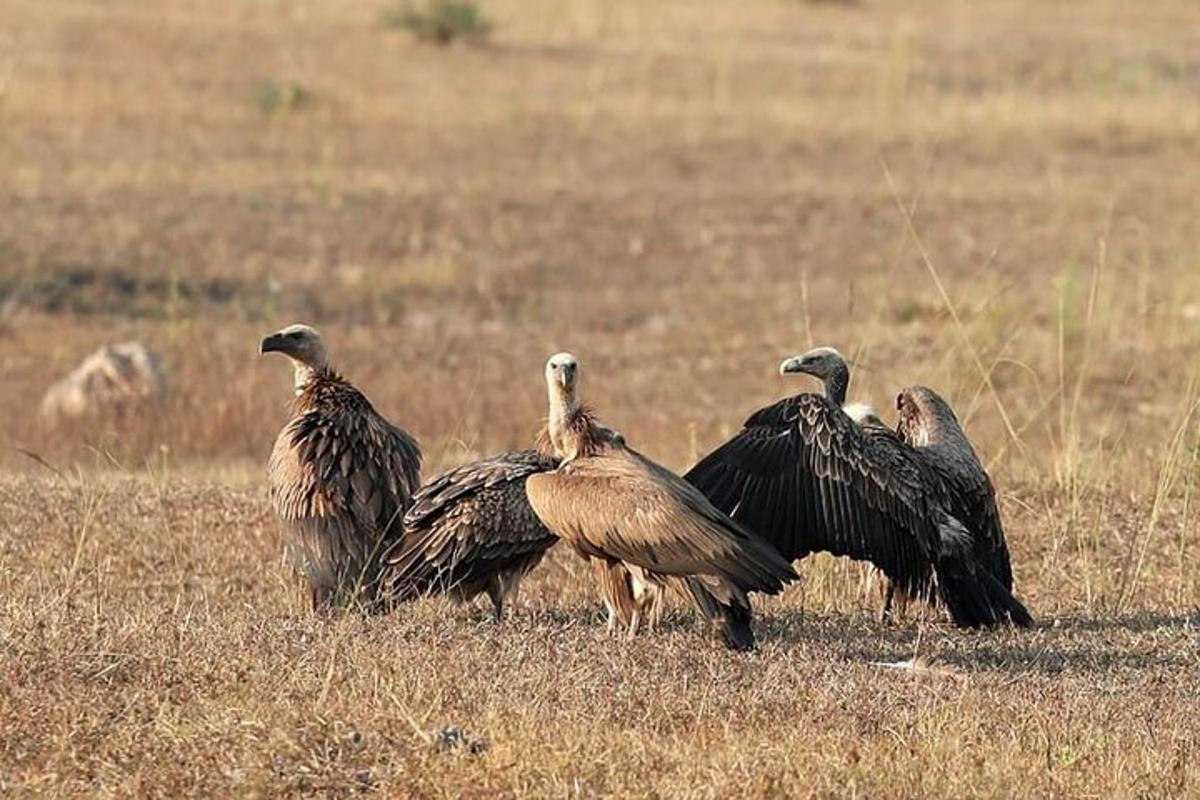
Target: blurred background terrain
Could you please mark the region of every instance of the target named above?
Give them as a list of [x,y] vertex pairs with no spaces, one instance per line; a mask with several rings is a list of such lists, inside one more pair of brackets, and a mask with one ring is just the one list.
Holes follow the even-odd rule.
[[[0,45],[0,605],[10,680],[0,706],[16,724],[0,735],[1,787],[126,793],[391,790],[450,796],[479,787],[515,794],[822,794],[856,786],[871,795],[1005,795],[1015,775],[1043,794],[1185,794],[1197,790],[1197,568],[1194,488],[1200,473],[1200,6],[1190,0],[1055,2],[496,0],[475,4],[254,0],[5,0]],[[924,632],[958,672],[930,683],[866,666],[920,647],[919,628],[878,629],[858,565],[811,560],[802,585],[764,607],[766,652],[747,661],[698,648],[692,622],[622,651],[601,638],[584,572],[564,553],[526,591],[524,618],[497,632],[463,609],[330,629],[303,617],[280,568],[261,472],[291,391],[283,360],[257,358],[261,335],[298,319],[320,326],[339,366],[388,416],[423,442],[427,473],[530,441],[545,410],[540,368],[548,353],[569,348],[583,361],[585,397],[636,447],[679,471],[732,433],[753,408],[811,385],[775,374],[780,359],[815,345],[833,344],[856,361],[850,397],[874,402],[889,421],[897,389],[927,383],[952,400],[998,485],[1023,598],[1049,625],[1035,634],[966,638],[937,625]],[[103,342],[143,340],[161,354],[170,392],[148,409],[53,426],[38,416],[41,394]],[[490,756],[440,765],[408,724],[410,707],[459,715],[497,739]],[[345,745],[352,728],[392,743],[380,753]],[[537,672],[546,659],[567,659],[569,677]],[[502,698],[487,691],[497,675],[522,688]],[[593,713],[628,735],[590,729]]]

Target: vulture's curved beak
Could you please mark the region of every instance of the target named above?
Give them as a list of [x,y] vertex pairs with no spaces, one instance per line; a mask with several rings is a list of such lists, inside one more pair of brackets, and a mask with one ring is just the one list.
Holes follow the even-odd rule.
[[798,373],[805,373],[806,371],[803,367],[803,359],[799,355],[783,360],[779,367],[779,373],[782,375]]
[[263,339],[260,344],[260,355],[272,352],[281,351],[284,349],[283,342],[283,337],[279,334],[271,334]]

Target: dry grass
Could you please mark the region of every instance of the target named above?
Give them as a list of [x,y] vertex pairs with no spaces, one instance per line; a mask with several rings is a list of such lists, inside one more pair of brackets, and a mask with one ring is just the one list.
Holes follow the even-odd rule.
[[[504,0],[481,6],[494,27],[489,41],[458,49],[424,45],[383,25],[384,3],[199,0],[12,3],[0,36],[0,713],[0,793],[326,793],[571,795],[1158,796],[1199,792],[1196,495],[1200,466],[1200,219],[1194,171],[1200,151],[1200,14],[1192,2],[809,3],[779,0],[724,4]],[[324,624],[307,618],[282,572],[259,472],[285,408],[286,367],[254,356],[259,335],[300,317],[323,326],[345,371],[426,446],[428,471],[528,441],[542,411],[540,372],[545,354],[569,347],[583,359],[588,398],[640,448],[678,469],[729,434],[749,410],[797,386],[773,376],[780,356],[831,342],[859,360],[851,395],[886,402],[903,384],[930,383],[952,398],[999,483],[1022,595],[1045,622],[1033,633],[960,634],[932,621],[886,631],[872,624],[859,567],[816,558],[784,599],[762,604],[761,652],[737,657],[710,647],[682,615],[664,633],[617,646],[603,637],[589,585],[566,552],[537,575],[512,623],[494,630],[481,612],[424,603],[392,618]],[[62,431],[40,429],[34,415],[41,391],[102,341],[138,335],[165,352],[177,391],[153,413]],[[438,752],[424,731],[455,724],[489,740],[482,756]],[[916,654],[938,667],[918,674],[872,665]],[[263,107],[263,86],[305,99]]]

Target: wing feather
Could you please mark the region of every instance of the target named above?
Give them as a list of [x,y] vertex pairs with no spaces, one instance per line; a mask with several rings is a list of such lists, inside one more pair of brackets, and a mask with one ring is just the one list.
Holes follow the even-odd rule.
[[536,517],[525,495],[525,481],[530,475],[556,467],[558,462],[540,456],[534,451],[518,451],[471,463],[439,475],[418,491],[405,518],[403,537],[387,555],[385,584],[392,595],[403,598],[461,587],[475,587],[501,571],[516,569],[528,572],[558,540]]
[[872,562],[895,580],[911,588],[928,579],[938,550],[931,495],[936,489],[922,458],[888,432],[865,431],[823,396],[799,394],[752,414],[742,431],[703,459],[685,477],[718,506],[775,546],[788,559],[801,558],[816,550]]
[[414,439],[382,418],[355,388],[338,378],[318,378],[310,401],[291,419],[277,438],[268,467],[272,504],[283,525],[289,560],[316,588],[339,589],[374,576],[380,551],[401,528],[398,524],[418,479],[421,455]]
[[614,444],[597,455],[576,459],[553,471],[530,476],[525,487],[532,507],[547,527],[569,542],[584,556],[621,561],[664,575],[714,575],[727,579],[740,589],[774,592],[795,575],[770,547],[716,509],[706,498],[677,476],[620,444]]

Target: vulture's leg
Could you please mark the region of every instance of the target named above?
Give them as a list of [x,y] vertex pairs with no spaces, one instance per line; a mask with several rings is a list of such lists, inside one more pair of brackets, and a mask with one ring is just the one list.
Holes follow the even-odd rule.
[[606,632],[610,635],[615,635],[618,627],[618,619],[614,607],[610,601],[606,599],[605,602],[605,606],[607,613],[607,617]]
[[885,625],[892,624],[894,617],[893,607],[895,599],[896,587],[895,583],[885,577],[882,587],[883,601],[880,609],[879,618],[880,622]]
[[514,569],[503,573],[500,577],[501,591],[506,605],[511,608],[514,605],[519,594],[519,589],[524,573],[519,569]]
[[327,617],[332,615],[335,607],[334,601],[336,596],[335,590],[325,587],[312,587],[311,592],[313,613],[318,616],[323,616]]
[[503,584],[499,576],[495,576],[488,581],[486,591],[493,605],[493,622],[498,625],[502,622],[503,618],[504,604],[504,589]]
[[641,570],[631,570],[630,575],[632,598],[632,613],[629,632],[629,638],[633,638],[637,632],[644,617],[653,631],[655,623],[653,616],[657,590],[656,584]]
[[632,613],[626,636],[628,640],[633,640],[636,636],[640,625],[642,614],[640,606],[638,606]]
[[905,619],[909,597],[907,593],[894,581],[887,579],[885,584],[884,601],[880,613],[880,622],[887,625],[895,625],[902,624]]
[[648,605],[647,616],[649,631],[656,632],[661,622],[665,597],[665,593],[662,586],[654,585],[648,597]]
[[906,622],[907,618],[907,609],[909,604],[910,598],[909,594],[905,591],[897,586],[895,590],[895,607],[894,618],[898,625]]

